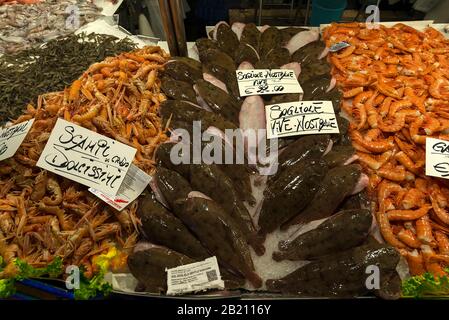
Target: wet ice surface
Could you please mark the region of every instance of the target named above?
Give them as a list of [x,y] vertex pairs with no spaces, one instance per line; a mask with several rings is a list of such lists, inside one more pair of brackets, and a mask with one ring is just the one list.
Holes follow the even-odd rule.
[[[262,279],[265,284],[258,290],[266,290],[265,281],[269,279],[276,279],[284,277],[307,263],[307,261],[290,261],[286,260],[277,262],[272,259],[272,253],[277,250],[279,241],[289,240],[289,238],[293,239],[299,235],[315,228],[327,219],[321,219],[307,224],[299,228],[296,226],[290,226],[286,231],[277,230],[267,235],[264,245],[266,250],[265,254],[262,256],[257,256],[251,247],[251,254],[256,272]],[[262,176],[252,176],[251,181],[253,190],[253,194],[257,202],[255,207],[247,206],[248,210],[257,226],[258,213],[260,210],[267,178]],[[254,288],[247,282],[245,285],[245,289],[254,290]]]

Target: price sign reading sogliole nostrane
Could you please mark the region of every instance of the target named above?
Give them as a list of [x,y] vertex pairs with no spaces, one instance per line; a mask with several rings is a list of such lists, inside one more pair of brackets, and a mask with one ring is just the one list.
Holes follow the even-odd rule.
[[289,69],[254,69],[252,70],[237,70],[236,75],[239,88],[240,96],[263,95],[273,94],[296,93],[302,94],[303,91],[297,79],[294,71]]

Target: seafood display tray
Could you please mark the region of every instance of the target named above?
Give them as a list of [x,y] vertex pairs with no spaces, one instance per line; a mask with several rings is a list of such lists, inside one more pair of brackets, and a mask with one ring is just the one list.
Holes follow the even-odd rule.
[[[332,24],[328,29],[325,29],[328,25],[322,25],[320,28],[302,28],[301,32],[296,29],[278,26],[278,27],[269,26],[258,27],[253,24],[234,23],[231,27],[226,22],[219,22],[214,27],[206,27],[208,38],[202,38],[188,44],[190,58],[201,61],[201,65],[198,67],[197,62],[192,60],[188,62],[190,67],[187,67],[187,58],[174,57],[169,71],[167,74],[172,78],[171,87],[177,87],[176,85],[172,85],[178,81],[180,87],[183,82],[183,86],[187,89],[182,92],[175,92],[175,90],[169,90],[168,80],[165,79],[167,85],[162,89],[167,95],[169,103],[165,104],[165,108],[170,108],[168,112],[166,109],[162,108],[162,112],[165,112],[165,118],[168,118],[168,113],[176,114],[176,112],[180,113],[176,118],[176,121],[188,121],[182,115],[181,112],[175,111],[176,109],[185,108],[183,110],[192,110],[192,113],[201,113],[199,111],[190,109],[190,106],[181,106],[181,103],[178,103],[175,108],[176,101],[188,100],[194,104],[198,101],[198,104],[202,105],[201,102],[205,102],[208,107],[213,108],[219,106],[218,110],[213,110],[232,122],[235,115],[219,108],[223,105],[217,102],[216,96],[211,93],[214,90],[200,82],[201,72],[207,73],[208,79],[210,74],[219,80],[212,79],[215,85],[230,96],[239,97],[238,91],[236,90],[235,81],[233,81],[233,75],[238,64],[237,70],[251,70],[251,69],[274,69],[285,66],[290,61],[294,61],[301,64],[301,70],[298,74],[298,79],[305,93],[303,98],[304,101],[314,100],[332,100],[334,102],[335,113],[344,118],[347,122],[354,122],[358,115],[353,116],[352,112],[355,109],[348,107],[348,105],[340,105],[340,99],[337,95],[330,97],[324,96],[324,93],[332,92],[334,86],[331,85],[327,89],[319,89],[324,92],[318,93],[315,97],[310,94],[311,92],[315,93],[313,85],[309,85],[311,83],[310,78],[317,77],[320,79],[330,71],[326,69],[326,63],[320,60],[330,52],[323,48],[320,54],[319,52],[309,53],[309,47],[306,46],[320,39],[319,32],[322,31],[322,40],[327,44],[324,46],[330,49],[334,45],[344,41],[350,48],[341,53],[337,54],[332,51],[327,60],[331,65],[330,73],[333,76],[334,83],[345,84],[338,86],[343,93],[344,98],[354,97],[356,94],[358,103],[365,100],[361,100],[362,95],[357,95],[366,90],[375,90],[380,87],[378,90],[381,91],[380,100],[385,99],[386,96],[400,100],[410,96],[407,94],[402,98],[402,95],[396,94],[394,90],[389,91],[383,89],[381,81],[384,74],[376,69],[374,74],[377,75],[378,83],[373,83],[370,77],[364,75],[370,71],[370,63],[372,62],[369,57],[373,56],[373,50],[386,43],[388,48],[392,47],[396,48],[394,54],[403,55],[405,56],[395,57],[398,62],[389,62],[395,69],[397,73],[401,72],[404,67],[400,64],[407,62],[411,55],[403,53],[413,51],[412,49],[407,49],[405,45],[401,45],[401,40],[394,42],[396,40],[395,36],[401,38],[401,32],[414,35],[421,31],[419,38],[426,38],[430,33],[442,43],[447,43],[442,35],[437,35],[439,33],[434,29],[428,27],[433,27],[433,21],[384,22],[374,30],[363,23],[343,23],[340,27],[338,24]],[[248,286],[248,283],[242,287],[249,290],[257,288],[260,290],[267,290],[271,292],[283,292],[280,295],[261,293],[261,291],[256,290],[249,293],[241,293],[240,298],[265,298],[265,299],[292,298],[292,299],[304,299],[303,297],[289,296],[290,293],[299,292],[308,296],[334,296],[331,289],[329,291],[322,291],[314,285],[313,288],[303,288],[311,285],[303,279],[308,279],[307,275],[310,275],[311,282],[316,279],[315,276],[310,274],[319,268],[325,268],[326,263],[330,263],[337,255],[330,257],[332,251],[327,252],[329,258],[324,258],[325,254],[319,257],[323,257],[323,264],[321,265],[317,261],[316,266],[312,259],[307,259],[306,253],[303,252],[308,250],[306,248],[309,248],[300,241],[306,241],[307,235],[296,243],[303,245],[301,253],[298,253],[297,257],[292,251],[289,253],[291,256],[285,255],[279,253],[273,254],[272,258],[274,261],[282,261],[284,259],[293,261],[299,260],[300,262],[306,260],[312,261],[310,265],[303,265],[284,278],[274,277],[272,274],[265,274],[265,271],[270,270],[271,266],[263,263],[259,265],[262,266],[253,268],[254,273],[258,273],[259,276],[266,281],[266,287],[260,286],[251,272],[247,272],[246,268],[243,273],[251,285]],[[186,174],[186,168],[175,168],[163,160],[160,160],[157,170],[162,172],[158,178],[160,181],[155,183],[160,188],[166,185],[179,187],[181,189],[186,187],[182,192],[189,196],[188,199],[197,199],[197,200],[186,200],[190,206],[187,209],[179,209],[179,203],[174,203],[173,197],[170,195],[171,190],[174,190],[171,186],[169,191],[167,187],[164,194],[164,190],[162,190],[162,196],[159,196],[160,199],[168,199],[168,205],[166,206],[169,210],[174,210],[179,219],[200,237],[201,242],[206,245],[206,247],[215,248],[204,236],[205,233],[196,226],[200,224],[198,221],[205,221],[197,217],[192,218],[193,213],[201,212],[200,210],[194,211],[202,205],[210,205],[212,209],[212,203],[215,201],[223,206],[226,206],[221,196],[210,190],[214,187],[207,188],[196,181],[195,177],[200,176],[191,172]],[[265,198],[262,198],[262,208],[257,222],[253,221],[255,225],[258,225],[260,229],[258,234],[271,233],[279,226],[279,223],[284,223],[282,219],[290,219],[289,214],[290,207],[284,205],[287,201],[283,201],[284,199],[280,196],[275,206],[270,201],[276,197],[271,195],[276,193],[278,189],[275,188],[279,187],[280,190],[282,185],[291,178],[300,176],[302,168],[298,166],[298,170],[294,172],[291,170],[282,176],[286,180],[273,180],[268,179],[268,184],[271,183],[272,189],[268,189],[270,192],[264,193]],[[376,295],[387,299],[396,299],[401,296],[401,282],[410,277],[399,270],[395,268],[399,266],[400,254],[393,248],[397,246],[385,236],[385,225],[387,225],[377,218],[377,224],[374,222],[375,227],[378,224],[386,243],[386,247],[378,250],[383,250],[385,259],[382,263],[385,263],[384,267],[392,273],[382,280],[389,287],[382,287],[382,291],[372,292],[357,291],[354,296],[366,296],[375,293]],[[326,201],[333,203],[338,203],[334,208],[330,205],[326,208],[320,204],[312,205],[309,204],[309,209],[295,209],[300,211],[304,215],[291,222],[291,224],[283,225],[283,228],[297,224],[301,224],[301,221],[304,223],[318,220],[318,218],[324,218],[324,216],[314,215],[315,212],[329,212],[330,215],[332,212],[335,214],[335,218],[338,214],[335,214],[338,204],[342,203],[336,197],[335,201]],[[376,188],[376,185],[370,185],[367,183],[372,180],[368,176],[361,177],[349,182],[343,182],[343,180],[335,182],[335,185],[340,184],[340,186],[347,185],[348,191],[342,192],[342,194],[354,194],[359,192],[368,186],[375,186],[369,190],[372,191]],[[343,131],[340,130],[340,135],[345,136],[349,140],[335,140],[336,147],[342,147],[348,142],[357,150],[357,156],[364,165],[366,158],[363,155],[370,152],[359,148],[358,141],[360,140],[357,135],[352,135],[351,130]],[[281,102],[274,102],[268,99],[259,99],[257,97],[244,99],[241,110],[246,110],[243,106],[248,108],[252,103],[257,106],[253,106],[252,109],[257,109],[259,107]],[[324,182],[322,185],[322,189],[327,191],[318,192],[316,198],[321,197],[321,200],[332,198],[334,194],[339,194],[340,190],[332,189],[329,183],[327,186]],[[137,266],[139,264],[136,262],[134,270],[130,267],[132,273],[138,279],[141,285],[145,282],[149,283],[150,288],[152,284],[150,275],[146,276],[145,273],[140,271]],[[353,76],[348,70],[352,71],[349,67],[347,69],[339,59],[347,64],[355,63],[358,59],[364,59],[369,61],[363,66],[351,66],[351,68],[358,68],[357,70],[361,73]],[[246,123],[244,114],[239,115],[239,121],[236,126],[264,128],[266,123]],[[366,210],[367,208],[372,208],[373,214],[378,214],[375,202],[370,202],[371,199],[360,207],[354,207],[354,210]],[[383,179],[388,183],[388,181],[403,181],[405,178],[398,178],[387,175],[382,172],[378,174],[378,184]],[[365,253],[364,250],[371,250],[371,245],[374,247],[379,244],[369,243],[365,248],[354,250],[350,256],[348,252],[348,263],[352,263],[353,253],[355,257],[358,252]],[[345,270],[341,269],[342,272],[338,272],[337,267],[328,274],[338,275],[343,278],[342,283],[354,281],[355,284],[356,280],[350,280],[340,275],[345,274]],[[361,230],[370,230],[369,234],[374,235],[377,241],[383,243],[380,237],[377,239],[374,229],[369,227],[372,221],[365,221],[366,223],[370,222],[368,226],[363,225]],[[200,200],[196,198],[202,198],[197,194],[191,196],[189,192],[197,191],[204,192],[207,198],[208,195],[210,198],[208,200]],[[146,258],[143,254],[137,255],[141,260],[140,265],[149,265],[150,253]],[[253,246],[252,239],[247,239],[248,244],[252,245],[258,257],[265,254],[260,254],[259,247]],[[279,242],[280,251],[289,251],[286,242],[283,243]],[[394,203],[395,205],[387,210],[402,209],[402,202]],[[175,72],[175,64],[181,68],[178,70],[190,70],[184,75],[180,75],[180,72]],[[337,172],[342,171],[341,168],[326,174],[327,177],[338,176]],[[316,165],[317,178],[315,180],[321,180],[319,164],[313,164]],[[290,55],[295,57],[290,60],[283,57],[289,55],[282,51],[288,49]],[[444,24],[436,26],[439,30],[445,31],[447,28]],[[422,273],[413,272],[410,267],[410,273],[412,276],[421,275]],[[231,100],[225,100],[226,95],[222,92],[220,97],[223,97],[223,101],[228,101],[231,106]],[[391,34],[391,38],[385,40],[383,33]],[[279,218],[270,219],[268,212],[270,212]],[[370,42],[372,47],[366,45],[374,37],[373,41],[379,41],[374,44]],[[359,189],[351,189],[348,186],[359,185]],[[332,228],[336,228],[339,224],[330,222]],[[360,124],[360,128],[365,129],[369,126],[364,126],[366,123]],[[174,244],[161,243],[171,249],[174,248],[169,246]],[[281,157],[287,157],[288,151],[281,154]],[[282,100],[284,102],[298,101],[297,98],[292,98],[293,101]],[[182,123],[174,124],[174,129],[177,126],[182,127]],[[324,228],[326,230],[327,226],[324,224],[316,229]],[[260,43],[256,35],[262,34]],[[357,57],[350,61],[351,56],[354,53]],[[384,130],[386,132],[395,132],[390,128]],[[150,228],[145,234],[152,234],[152,229]],[[399,222],[395,225],[398,229],[402,227]],[[160,292],[156,290],[146,289],[149,292]],[[304,217],[305,212],[313,218]],[[366,149],[372,151],[374,147],[366,147]],[[311,66],[316,59],[318,61],[316,65]],[[337,263],[335,265],[344,266],[344,263]],[[252,115],[252,119],[258,119],[256,115]],[[304,166],[312,171],[312,166]],[[136,290],[146,290],[142,286]],[[335,229],[335,234],[345,234],[345,232],[338,233]],[[282,31],[286,37],[284,38],[280,35]],[[317,40],[314,39],[313,33],[316,33]],[[193,84],[194,93],[189,86]],[[148,247],[149,252],[156,249]],[[367,120],[361,114],[359,118]],[[345,162],[343,166],[350,164],[351,162]],[[410,209],[404,204],[404,210]],[[190,216],[184,212],[190,210]],[[150,238],[146,239],[150,241],[158,241]],[[338,239],[330,240],[334,244]],[[292,33],[294,36],[290,35],[290,38],[285,35]],[[372,91],[363,93],[367,96]],[[391,165],[398,165],[393,160]],[[255,261],[259,258],[254,256],[252,258]],[[201,172],[202,169],[194,171],[196,173]],[[348,225],[340,221],[340,225]],[[422,44],[417,40],[417,46]],[[411,246],[412,248],[419,248],[419,246]],[[189,184],[195,185],[190,189]],[[402,292],[407,295],[405,288]],[[226,210],[232,211],[232,208],[227,208]],[[392,220],[401,220],[392,217]],[[175,248],[182,251],[184,248]],[[263,244],[270,247],[267,242]],[[201,294],[195,296],[205,297]],[[247,99],[253,99],[254,101],[251,102]],[[372,128],[377,128],[369,123]],[[388,294],[397,293],[395,296]],[[164,47],[165,43],[159,43]],[[321,49],[318,46],[315,51]],[[286,150],[290,150],[287,144]],[[167,159],[162,156],[159,159]],[[157,191],[155,187],[153,190],[156,193]],[[328,280],[333,283],[334,279]],[[303,50],[308,54],[300,52]],[[404,73],[409,71],[406,68]],[[325,287],[325,280],[322,280]],[[236,53],[234,48],[238,48]],[[370,78],[364,82],[362,80]],[[344,101],[348,104],[348,99]],[[359,177],[354,173],[354,177]],[[184,62],[186,65],[181,67]],[[364,239],[360,240],[359,245]],[[291,40],[282,40],[286,38]],[[353,170],[357,172],[356,167]],[[308,178],[300,179],[302,181]],[[322,142],[325,147],[326,143]],[[171,253],[168,251],[167,256]],[[294,276],[289,277],[292,273]],[[345,128],[349,126],[341,126]],[[384,129],[376,129],[379,131]],[[351,191],[351,190],[359,190],[359,191]],[[285,196],[285,200],[289,197]],[[359,213],[359,217],[363,215]],[[404,256],[404,252],[400,252]],[[215,89],[214,94],[218,89]],[[184,94],[189,91],[189,94]],[[198,96],[203,100],[198,99]],[[377,136],[372,139],[377,139]],[[302,201],[298,200],[299,204]],[[306,293],[306,290],[311,290]],[[365,172],[372,172],[367,170]],[[282,210],[278,208],[281,206]],[[343,210],[347,209],[345,206]],[[354,40],[355,35],[357,38]],[[298,54],[295,56],[296,51]],[[402,154],[398,155],[399,158]],[[169,171],[163,172],[168,169]],[[404,269],[409,270],[407,267]],[[340,286],[343,288],[345,285]],[[231,287],[225,286],[230,289]],[[379,62],[381,65],[383,62]],[[359,153],[363,153],[359,156]],[[330,182],[331,178],[328,178]],[[367,256],[371,256],[369,253]],[[301,269],[304,271],[301,273]],[[316,281],[321,284],[320,281]],[[389,289],[393,289],[391,292]],[[292,234],[297,234],[294,232]]]
[[[434,20],[424,20],[422,21],[412,21],[390,22],[382,22],[382,25],[391,26],[397,23],[403,23],[410,26],[418,29],[422,29],[428,26],[432,26],[433,27],[444,34],[449,39],[449,24],[441,23],[434,24]],[[194,46],[195,42],[187,42],[188,54],[189,57],[196,58],[197,54],[194,50],[193,46]],[[169,50],[167,41],[160,41],[156,44],[168,52]],[[206,26],[206,33],[213,31],[214,26]],[[329,26],[329,24],[323,24],[318,28],[321,30],[325,27]],[[288,27],[284,26],[277,26],[280,29]],[[306,28],[313,29],[317,27],[308,27]],[[259,30],[262,27],[258,27]],[[302,27],[301,25],[297,27]]]
[[[267,293],[246,293],[238,291],[232,291],[228,292],[224,295],[215,294],[203,295],[199,294],[195,295],[175,296],[169,296],[157,294],[124,292],[119,290],[113,290],[111,294],[107,299],[144,300],[168,299],[185,300],[196,300],[200,301],[209,300],[263,300],[267,301],[274,300],[299,300],[303,301],[312,300],[326,300],[339,299],[334,297],[312,297],[314,298]],[[11,300],[34,300],[41,299],[62,300],[60,299],[71,300],[75,299],[73,293],[65,288],[65,282],[60,279],[29,279],[21,281],[18,285],[16,294],[10,297]],[[449,300],[449,296],[428,296],[421,299],[428,299]],[[362,297],[355,297],[354,299],[370,300],[379,298],[373,296],[366,296]],[[101,296],[96,299],[102,299]],[[408,298],[400,298],[403,299],[410,299]]]
[[[449,287],[449,228],[449,192],[449,185],[438,184],[424,169],[425,144],[429,136],[449,141],[449,105],[443,115],[424,105],[427,97],[443,97],[438,101],[448,102],[448,24],[435,24],[431,21],[386,22],[376,29],[358,22],[316,27],[280,27],[220,22],[213,29],[206,27],[209,37],[187,43],[188,57],[169,56],[167,42],[136,37],[102,19],[83,28],[131,38],[139,48],[93,64],[64,90],[38,95],[38,109],[30,104],[25,113],[11,123],[18,124],[28,119],[36,120],[16,153],[0,168],[2,203],[0,238],[0,279],[6,279],[8,294],[17,290],[9,299],[24,300],[122,299],[127,300],[306,300],[431,298],[448,299]],[[114,210],[84,191],[84,186],[63,179],[38,163],[48,147],[54,124],[62,118],[134,147],[137,153],[128,160],[149,177],[126,208]],[[283,107],[296,108],[304,123],[306,106],[326,103],[330,110],[310,114],[331,114],[338,130],[310,130],[299,123],[296,132],[274,140],[265,132],[276,127],[266,122],[289,117],[273,115]],[[250,134],[242,138],[247,147],[243,163],[223,161],[227,146],[237,152],[238,143],[226,137],[226,130],[240,133],[248,128],[257,132],[258,143],[270,141],[270,147],[262,149],[268,159],[252,162]],[[242,91],[241,82],[263,77],[287,81],[287,73],[297,84],[296,92],[285,88]],[[67,266],[81,266],[84,274],[79,290],[69,290],[62,272]],[[198,121],[200,134],[213,136],[209,142],[202,138],[198,150],[194,141],[180,144],[194,136]],[[428,83],[418,94],[410,83],[419,84]],[[31,272],[22,267],[19,258],[37,270]],[[216,158],[210,163],[205,157],[207,149]],[[205,158],[196,163],[195,150]],[[426,132],[427,121],[437,125]],[[410,110],[398,110],[404,101]],[[58,242],[43,241],[59,235]],[[405,149],[409,141],[417,150]],[[345,48],[335,52],[334,48],[343,44]],[[175,150],[182,161],[174,161]],[[56,273],[54,262],[61,263]],[[429,75],[421,70],[435,70]]]

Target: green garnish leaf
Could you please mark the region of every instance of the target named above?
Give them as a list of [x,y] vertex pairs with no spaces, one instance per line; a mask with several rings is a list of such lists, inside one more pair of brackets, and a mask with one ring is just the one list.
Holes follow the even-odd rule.
[[402,288],[402,292],[404,297],[408,297],[419,298],[427,296],[445,296],[449,295],[449,277],[446,275],[438,277],[431,274],[427,272],[422,275],[412,277],[403,281]]
[[15,285],[15,280],[13,279],[0,279],[0,298],[4,299],[9,297],[14,294],[15,294],[16,290]]
[[90,279],[88,279],[83,275],[81,276],[80,287],[79,289],[75,289],[74,296],[76,300],[87,300],[101,295],[105,296],[109,295],[112,290],[112,286],[104,279],[105,271],[101,271]]
[[31,266],[26,262],[22,260],[18,259],[15,260],[15,263],[19,270],[17,275],[15,278],[18,280],[22,280],[28,278],[32,278],[41,277],[45,275],[49,275],[50,277],[55,278],[62,274],[63,271],[62,266],[62,260],[60,257],[56,257],[52,262],[45,267],[41,268],[35,268]]
[[[17,275],[13,278],[0,280],[0,298],[8,298],[16,292],[15,283],[16,280],[23,280],[29,278],[35,278],[49,275],[51,278],[55,278],[61,275],[63,271],[62,259],[58,257],[45,267],[41,268],[34,268],[26,262],[20,259],[16,259],[14,262],[18,270]],[[84,276],[83,272],[81,271],[80,288],[74,290],[74,297],[78,300],[86,300],[100,296],[107,296],[112,290],[112,286],[106,281],[104,277],[106,270],[101,269],[100,272],[90,279]]]

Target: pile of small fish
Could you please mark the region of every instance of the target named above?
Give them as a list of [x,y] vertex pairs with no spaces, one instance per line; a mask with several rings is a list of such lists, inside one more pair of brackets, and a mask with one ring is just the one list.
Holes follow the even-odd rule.
[[[73,34],[50,41],[41,46],[31,48],[12,54],[5,54],[0,57],[0,126],[22,114],[27,104],[36,106],[38,97],[43,94],[63,90],[82,75],[85,70],[93,63],[103,60],[107,57],[116,55],[120,53],[130,51],[136,48],[135,44],[127,37],[120,40],[113,36],[93,33],[88,35],[82,33],[77,35]],[[79,56],[82,51],[82,60]]]
[[[193,160],[193,142],[179,141],[176,129],[183,129],[193,135],[192,121],[201,120],[201,131],[213,137],[210,141],[200,141],[200,151],[223,155],[227,147],[235,148],[234,142],[225,139],[224,129],[266,129],[265,104],[299,101],[299,94],[292,94],[240,97],[235,73],[236,69],[271,68],[293,69],[304,88],[304,100],[332,100],[335,110],[339,110],[341,95],[330,75],[330,68],[325,58],[324,43],[319,40],[319,31],[311,29],[263,27],[261,31],[253,24],[227,24],[221,21],[210,34],[210,38],[198,39],[196,45],[200,62],[190,58],[174,57],[166,64],[161,80],[161,88],[168,99],[161,104],[160,114],[163,122],[172,132],[170,140],[160,145],[156,152],[157,169],[151,184],[151,191],[141,199],[137,213],[141,221],[145,241],[139,243],[128,261],[130,271],[138,280],[137,290],[159,293],[167,289],[166,269],[216,256],[226,289],[241,288],[307,296],[351,296],[364,295],[370,291],[365,285],[367,266],[376,264],[382,273],[380,296],[396,299],[400,290],[400,280],[395,268],[401,256],[388,244],[380,244],[369,236],[373,221],[369,206],[362,192],[368,181],[360,165],[353,163],[357,158],[346,134],[350,122],[338,116],[340,134],[311,135],[282,139],[279,144],[278,170],[274,175],[262,176],[262,167],[246,161],[251,155],[247,152],[242,164],[224,164],[200,162],[193,164],[173,163],[172,154]],[[310,222],[320,226],[304,233],[304,229]],[[215,139],[220,142],[221,150],[214,149],[212,144]],[[268,275],[262,271],[268,269],[276,270]],[[304,266],[305,260],[312,261]]]
[[412,275],[421,275],[427,271],[437,276],[446,276],[449,263],[449,214],[448,209],[449,191],[446,180],[426,176],[425,171],[426,152],[425,147],[427,137],[449,140],[449,42],[442,33],[429,26],[421,32],[400,22],[389,28],[384,26],[373,29],[362,23],[333,24],[322,33],[328,46],[344,41],[351,45],[340,52],[331,53],[329,59],[333,66],[333,73],[343,93],[344,100],[342,107],[352,120],[350,134],[360,160],[369,176],[369,186],[379,227],[385,241],[397,248],[407,260]]
[[97,19],[101,14],[101,9],[91,2],[76,0],[46,0],[33,4],[8,4],[0,6],[0,54],[17,52],[21,50],[36,46],[55,38],[67,35],[72,33],[82,26]]
[[167,59],[167,54],[159,47],[150,46],[119,55],[91,65],[83,75],[64,91],[45,94],[39,97],[37,107],[28,105],[27,112],[14,121],[15,124],[34,118],[34,123],[23,143],[13,157],[0,162],[0,254],[6,266],[0,274],[0,278],[14,276],[17,270],[14,261],[17,257],[35,267],[45,266],[57,257],[61,257],[65,265],[84,265],[88,277],[95,272],[95,257],[113,250],[118,251],[116,265],[118,269],[126,267],[127,256],[137,240],[137,200],[121,211],[116,211],[87,191],[85,187],[67,179],[56,176],[35,166],[58,118],[62,118],[135,147],[139,150],[133,163],[150,174],[154,169],[153,153],[156,146],[166,138],[157,114],[160,102],[166,98],[160,92],[160,81],[157,76]]

